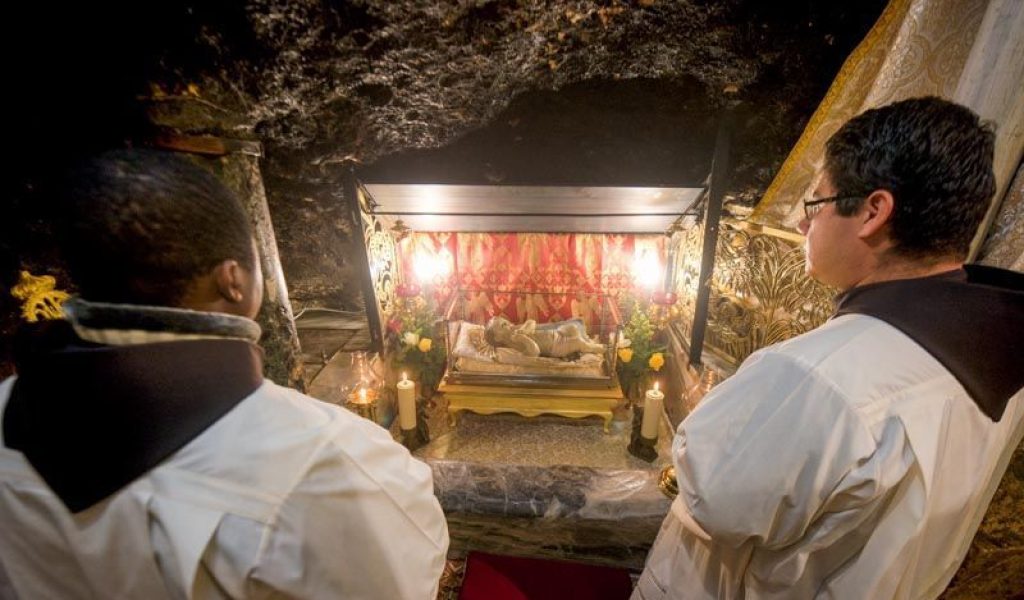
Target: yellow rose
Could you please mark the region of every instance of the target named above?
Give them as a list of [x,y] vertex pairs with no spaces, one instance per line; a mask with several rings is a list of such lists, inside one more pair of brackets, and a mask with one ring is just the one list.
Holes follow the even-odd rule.
[[618,350],[618,357],[622,362],[627,363],[631,361],[633,357],[633,350],[629,348],[622,348]]
[[659,371],[662,366],[664,365],[665,361],[664,357],[662,353],[655,353],[651,355],[648,364],[648,366],[655,371]]
[[421,352],[426,353],[430,351],[432,346],[432,339],[424,337],[420,339],[418,344],[418,348]]

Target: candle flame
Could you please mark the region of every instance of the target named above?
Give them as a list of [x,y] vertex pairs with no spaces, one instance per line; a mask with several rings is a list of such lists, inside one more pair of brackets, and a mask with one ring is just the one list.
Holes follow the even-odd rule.
[[367,390],[364,388],[360,388],[359,391],[359,396],[360,402],[364,402],[365,403],[367,399]]
[[407,379],[407,374],[406,372],[402,372],[402,381],[406,381]]
[[655,391],[659,391],[659,382],[656,381],[654,384],[654,389]]

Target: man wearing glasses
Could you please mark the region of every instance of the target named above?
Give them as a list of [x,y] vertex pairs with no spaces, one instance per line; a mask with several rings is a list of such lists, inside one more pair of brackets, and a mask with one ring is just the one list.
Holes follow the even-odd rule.
[[806,238],[806,270],[810,276],[841,291],[834,317],[814,331],[755,353],[680,424],[672,449],[680,491],[661,529],[633,598],[934,598],[944,590],[963,559],[1012,452],[1024,435],[1024,367],[1024,275],[964,263],[970,243],[994,194],[994,134],[967,108],[936,98],[919,98],[870,110],[846,123],[827,143],[823,173],[799,227]]

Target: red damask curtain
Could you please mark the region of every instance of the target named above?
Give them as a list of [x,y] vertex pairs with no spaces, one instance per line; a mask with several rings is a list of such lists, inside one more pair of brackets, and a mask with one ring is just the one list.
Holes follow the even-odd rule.
[[505,233],[415,233],[399,244],[405,281],[419,281],[441,306],[457,292],[463,293],[472,311],[480,316],[502,315],[516,322],[531,318],[543,323],[581,315],[587,322],[600,305],[596,295],[605,294],[617,297],[623,293],[643,293],[660,284],[665,264],[665,239],[662,235]]

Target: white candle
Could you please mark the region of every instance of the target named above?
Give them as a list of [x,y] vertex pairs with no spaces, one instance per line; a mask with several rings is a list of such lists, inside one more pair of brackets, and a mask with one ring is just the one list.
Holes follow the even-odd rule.
[[399,410],[400,429],[407,430],[416,428],[416,413],[415,390],[414,382],[407,380],[406,373],[402,373],[402,380],[398,382],[397,387]]
[[641,436],[648,439],[657,439],[658,435],[658,426],[663,408],[663,404],[664,394],[658,390],[658,382],[655,382],[654,388],[646,392],[643,419],[641,427]]

